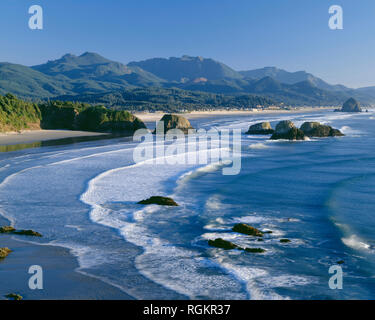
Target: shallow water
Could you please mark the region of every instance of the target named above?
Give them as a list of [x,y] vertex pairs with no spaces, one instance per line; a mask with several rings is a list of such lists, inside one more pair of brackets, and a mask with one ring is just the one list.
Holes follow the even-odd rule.
[[[240,128],[245,132],[250,124],[267,119],[274,125],[280,120],[291,119],[298,125],[306,121],[320,121],[341,129],[347,136],[340,138],[313,139],[301,142],[269,141],[267,136],[242,136],[242,169],[239,175],[223,176],[220,166],[134,164],[132,159],[134,144],[121,139],[86,142],[74,145],[44,147],[0,154],[0,212],[11,220],[17,228],[35,229],[45,236],[39,243],[68,247],[78,257],[82,272],[93,275],[121,289],[137,299],[335,299],[375,299],[374,209],[375,165],[375,127],[372,112],[354,115],[329,112],[311,114],[242,116],[218,117],[192,121],[193,126],[201,128]],[[265,254],[252,254],[236,250],[226,251],[208,247],[207,240],[219,237],[230,240],[241,246],[265,248]],[[262,242],[231,232],[231,227],[238,222],[248,223],[263,230],[271,230],[273,234],[267,234]],[[153,195],[171,196],[181,205],[177,208],[142,207],[134,203]],[[328,288],[329,267],[344,259],[344,290],[332,290]],[[282,237],[292,241],[286,244],[280,243]]]

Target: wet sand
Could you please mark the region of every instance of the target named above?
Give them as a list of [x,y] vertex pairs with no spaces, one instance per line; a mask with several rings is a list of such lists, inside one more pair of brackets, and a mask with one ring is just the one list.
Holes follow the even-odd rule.
[[[0,234],[0,247],[7,247],[13,250],[5,259],[0,260],[0,300],[5,300],[4,294],[15,293],[22,295],[25,300],[38,300],[42,299],[51,300],[77,300],[106,299],[115,300],[119,299],[124,300],[132,299],[133,298],[122,291],[99,280],[75,271],[79,266],[76,257],[71,254],[68,249],[45,245],[36,245],[28,242],[31,238],[18,236],[19,241],[14,238],[16,236]],[[43,269],[43,290],[31,290],[28,285],[29,280],[32,274],[28,274],[28,268],[33,265],[40,265]],[[10,224],[4,218],[0,217],[0,226]]]
[[9,145],[24,144],[45,141],[63,139],[72,138],[91,137],[108,135],[107,133],[89,132],[80,131],[60,130],[29,130],[31,131],[26,131],[6,133],[0,133],[0,145]]

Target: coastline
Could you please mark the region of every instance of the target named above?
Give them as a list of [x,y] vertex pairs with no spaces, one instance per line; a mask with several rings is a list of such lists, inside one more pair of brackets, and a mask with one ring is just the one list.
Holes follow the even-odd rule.
[[[0,300],[6,300],[5,295],[11,293],[15,293],[19,294],[26,300],[77,300],[81,299],[86,300],[98,299],[121,300],[132,300],[133,298],[117,288],[91,276],[83,274],[78,270],[79,266],[77,257],[70,253],[70,250],[62,247],[35,244],[31,243],[27,237],[17,239],[13,235],[0,234],[0,247],[9,247],[13,252],[6,258],[0,261],[0,276],[2,280],[0,291]],[[43,290],[31,290],[28,286],[28,281],[32,275],[28,273],[28,268],[33,265],[40,265],[43,269]],[[0,226],[9,225],[9,221],[0,215]]]
[[[180,115],[188,119],[195,119],[206,118],[214,116],[245,116],[252,115],[275,114],[291,114],[311,112],[311,113],[316,112],[324,111],[334,109],[333,107],[302,107],[297,109],[287,110],[279,109],[267,110],[262,110],[258,111],[252,110],[228,110],[206,111],[195,111],[183,113],[172,113],[175,114]],[[161,112],[150,113],[146,112],[138,112],[133,114],[141,120],[147,122],[157,121],[161,119],[167,113]]]

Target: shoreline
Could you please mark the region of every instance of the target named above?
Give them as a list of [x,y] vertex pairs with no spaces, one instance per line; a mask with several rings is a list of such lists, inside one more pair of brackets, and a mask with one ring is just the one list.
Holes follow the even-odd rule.
[[[254,110],[228,110],[206,111],[195,111],[183,113],[172,113],[174,114],[182,116],[188,119],[195,119],[208,118],[214,116],[246,116],[253,115],[276,114],[292,114],[310,112],[312,113],[317,112],[331,110],[335,109],[332,107],[303,107],[295,109],[289,110],[278,109],[272,110],[262,110],[258,111]],[[161,112],[150,113],[148,112],[137,112],[132,114],[137,117],[141,120],[145,122],[149,122],[161,120],[162,116],[169,113]]]
[[[91,300],[95,299],[110,300],[131,300],[135,299],[121,290],[101,280],[80,271],[77,257],[71,253],[69,249],[64,247],[32,243],[28,237],[17,238],[13,235],[0,234],[0,247],[8,247],[13,251],[4,259],[0,260],[0,276],[2,280],[0,291],[0,300],[6,300],[5,295],[11,293],[15,293],[19,294],[26,300]],[[43,269],[43,290],[31,290],[28,285],[28,281],[32,275],[28,273],[28,268],[33,265],[40,265]],[[9,225],[9,220],[0,214],[0,226]]]
[[42,130],[23,130],[19,132],[14,132],[0,133],[0,146],[5,146],[23,144],[29,144],[46,141],[55,140],[74,138],[95,137],[108,135],[108,133],[90,132],[83,131],[63,130]]

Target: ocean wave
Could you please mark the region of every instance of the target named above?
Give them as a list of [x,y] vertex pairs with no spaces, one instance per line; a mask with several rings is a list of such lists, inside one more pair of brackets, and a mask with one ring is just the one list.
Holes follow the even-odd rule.
[[367,250],[371,249],[371,246],[365,242],[356,235],[352,235],[348,237],[346,237],[341,239],[344,244],[349,247],[358,250]]
[[256,143],[254,144],[249,145],[249,149],[267,149],[270,147],[263,143]]

